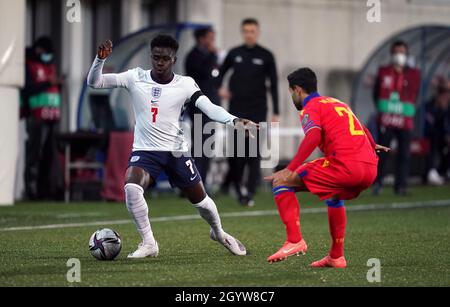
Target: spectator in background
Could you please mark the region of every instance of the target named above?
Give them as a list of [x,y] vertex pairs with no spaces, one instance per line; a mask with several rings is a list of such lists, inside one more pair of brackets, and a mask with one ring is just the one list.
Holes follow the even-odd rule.
[[61,102],[60,87],[63,79],[57,76],[57,69],[54,63],[54,54],[52,42],[49,37],[41,37],[34,43],[32,48],[27,50],[26,67],[26,79],[25,86],[22,92],[22,104],[21,113],[26,119],[28,138],[26,142],[25,183],[25,198],[32,200],[56,200],[62,197],[63,184],[61,168],[59,163],[57,151],[56,136],[57,129],[60,118],[60,108]]
[[[185,63],[186,75],[192,77],[205,95],[216,105],[220,105],[220,99],[218,93],[218,85],[219,67],[217,61],[217,50],[215,46],[215,32],[211,27],[206,27],[195,30],[194,34],[196,45],[188,54]],[[201,158],[194,154],[194,143],[203,148],[203,142],[214,134],[208,134],[194,135],[194,117],[202,119],[200,127],[203,128],[210,120],[207,116],[203,116],[201,111],[191,103],[188,110],[193,126],[191,132],[191,138],[192,142],[191,153],[200,174],[205,184],[210,164],[210,159],[202,154]]]
[[[273,112],[272,121],[278,122],[278,85],[276,65],[274,57],[272,53],[258,44],[258,40],[260,33],[259,22],[251,17],[242,21],[241,26],[241,32],[244,44],[230,50],[220,70],[220,84],[226,74],[231,68],[233,71],[229,83],[229,90],[221,89],[220,92],[222,98],[229,99],[229,111],[239,117],[248,118],[257,123],[267,121],[267,114],[268,110],[267,101],[267,90],[266,81],[270,80],[270,89],[273,105]],[[259,149],[257,158],[248,156],[248,138],[246,141],[247,152],[245,158],[236,158],[236,153],[234,158],[229,159],[230,170],[222,190],[227,190],[231,181],[236,188],[241,205],[250,206],[254,205],[253,198],[256,192],[260,179],[260,160]],[[246,181],[246,194],[241,191],[241,184],[246,166],[248,166],[248,178]]]
[[[416,108],[416,101],[418,96],[420,85],[420,71],[414,68],[407,66],[408,52],[408,47],[406,43],[402,41],[395,41],[391,47],[391,65],[380,67],[378,73],[374,90],[374,99],[378,113],[378,143],[383,146],[389,147],[392,140],[396,139],[398,144],[397,149],[395,168],[395,179],[394,190],[397,195],[407,195],[407,181],[409,173],[410,155],[410,146],[412,135],[413,125]],[[378,169],[378,176],[374,185],[374,194],[377,195],[380,193],[386,171],[386,164],[389,153],[380,153],[380,157]]]
[[436,95],[426,106],[426,111],[425,126],[426,136],[430,142],[430,153],[427,158],[427,183],[435,185],[441,185],[445,183],[445,179],[442,177],[447,175],[447,171],[449,167],[450,153],[450,96],[449,83],[446,79],[441,79],[438,85]]

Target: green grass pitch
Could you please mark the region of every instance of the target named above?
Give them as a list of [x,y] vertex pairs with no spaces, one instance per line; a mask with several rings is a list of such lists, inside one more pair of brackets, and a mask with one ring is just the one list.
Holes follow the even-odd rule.
[[[209,239],[209,228],[203,220],[187,218],[175,221],[165,221],[160,218],[197,214],[187,201],[173,196],[162,196],[149,200],[150,216],[157,219],[152,226],[160,247],[159,258],[130,261],[125,256],[135,249],[140,240],[123,203],[88,203],[67,205],[60,203],[21,203],[13,207],[0,208],[0,286],[450,286],[450,206],[404,209],[356,210],[348,212],[348,223],[345,249],[349,267],[343,270],[308,268],[309,263],[327,254],[330,242],[326,212],[306,212],[301,216],[302,231],[310,249],[305,256],[293,257],[281,263],[267,264],[266,257],[277,250],[284,241],[284,228],[277,215],[270,211],[276,209],[271,194],[263,192],[256,198],[256,206],[251,209],[238,207],[232,198],[223,196],[214,197],[221,213],[245,213],[246,217],[228,215],[223,218],[224,228],[243,242],[249,250],[249,255],[245,257],[233,256],[221,246]],[[413,197],[395,197],[387,188],[382,196],[372,197],[369,191],[356,200],[348,202],[347,206],[409,202],[419,203],[434,200],[450,200],[450,188],[413,187]],[[109,227],[119,231],[123,240],[123,249],[117,260],[110,262],[96,261],[88,251],[88,240],[93,231],[103,227]],[[67,268],[66,263],[69,258],[78,258],[81,262],[81,283],[71,284],[66,279]],[[121,223],[72,227],[59,227],[48,229],[11,230],[10,228],[60,224],[101,222],[103,221],[126,221]],[[371,258],[378,258],[381,262],[381,283],[368,283],[366,276],[369,269],[366,262]],[[297,194],[302,208],[325,208],[324,204],[311,194]],[[249,216],[251,212],[263,211],[261,215]]]

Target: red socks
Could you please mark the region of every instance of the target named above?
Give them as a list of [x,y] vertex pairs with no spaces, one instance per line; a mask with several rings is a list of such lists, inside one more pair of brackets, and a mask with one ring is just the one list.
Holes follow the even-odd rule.
[[299,203],[294,191],[295,190],[285,187],[278,187],[273,190],[275,196],[275,200],[282,222],[285,224],[287,236],[287,241],[293,243],[297,243],[302,240],[301,229],[300,231]]
[[[288,242],[295,243],[301,242],[302,238],[300,227],[300,214],[299,203],[295,193],[294,189],[282,186],[273,189],[277,206],[282,222],[285,224]],[[343,250],[346,225],[346,215],[344,201],[339,201],[327,200],[328,211],[329,227],[332,239],[332,246],[329,254],[331,258],[336,259],[341,257],[345,254]]]
[[332,239],[332,244],[331,249],[329,254],[331,258],[335,259],[344,256],[343,249],[344,241],[346,225],[346,214],[344,205],[344,201],[330,201],[330,200],[326,202],[328,206],[328,212],[329,226]]

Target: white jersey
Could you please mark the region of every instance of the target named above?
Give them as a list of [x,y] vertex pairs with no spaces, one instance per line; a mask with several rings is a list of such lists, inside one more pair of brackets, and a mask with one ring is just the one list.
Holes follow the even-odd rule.
[[130,94],[135,115],[136,120],[134,137],[133,151],[147,150],[150,151],[175,151],[186,152],[188,148],[181,125],[186,107],[194,93],[198,92],[199,88],[192,78],[179,75],[175,75],[172,81],[167,84],[160,84],[151,79],[150,70],[145,70],[137,68],[118,75],[118,82],[124,84]]
[[202,96],[199,87],[192,78],[175,74],[171,82],[167,84],[159,84],[151,78],[150,70],[144,70],[139,67],[120,74],[100,74],[105,60],[95,59],[88,76],[88,84],[95,88],[110,88],[119,87],[126,88],[130,94],[135,116],[135,123],[133,151],[158,151],[187,152],[188,148],[181,125],[185,109],[195,95],[195,104],[212,119],[223,123],[232,124],[235,117],[228,113],[223,108],[213,105],[206,96]]

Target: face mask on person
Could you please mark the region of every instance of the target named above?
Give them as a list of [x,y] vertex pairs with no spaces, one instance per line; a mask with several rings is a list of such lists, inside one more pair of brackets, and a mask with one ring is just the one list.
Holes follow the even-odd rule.
[[392,63],[397,66],[404,67],[406,65],[407,59],[407,58],[406,54],[402,53],[394,53],[392,57]]
[[40,58],[42,62],[47,64],[51,62],[53,59],[53,54],[51,53],[44,53],[40,55]]

